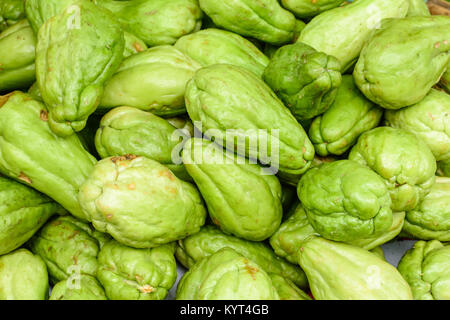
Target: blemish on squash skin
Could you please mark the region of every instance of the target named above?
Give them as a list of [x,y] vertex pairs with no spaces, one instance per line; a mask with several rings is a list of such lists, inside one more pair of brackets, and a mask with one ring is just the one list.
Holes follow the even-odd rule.
[[1,96],[0,97],[0,109],[5,103],[6,105],[6,103],[13,94],[15,92],[11,92],[11,93]]
[[248,263],[249,263],[249,260],[247,259],[244,260],[245,265],[244,269],[245,267],[246,270],[251,276],[253,280],[256,280],[256,276],[254,275],[258,272],[259,272],[258,268],[250,266]]
[[48,121],[48,112],[45,110],[41,110],[40,113],[40,119],[43,121]]
[[29,184],[32,184],[32,180],[22,172],[21,172],[18,177],[18,179],[23,181]]
[[[114,163],[116,163],[120,161],[124,161],[133,160],[137,158],[138,158],[138,156],[130,154],[126,154],[128,155],[112,157],[111,160]],[[125,165],[126,167],[126,164],[122,164]]]

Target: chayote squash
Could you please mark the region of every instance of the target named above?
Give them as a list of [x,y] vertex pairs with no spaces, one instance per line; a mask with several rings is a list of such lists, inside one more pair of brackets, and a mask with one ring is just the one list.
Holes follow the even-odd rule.
[[408,11],[407,16],[429,16],[431,15],[426,3],[428,1],[426,0],[409,0],[409,7]]
[[46,266],[40,257],[34,255],[29,251],[25,249],[19,249],[6,255],[0,256],[0,300],[44,300],[48,297],[49,287],[48,276]]
[[398,270],[409,284],[411,288],[415,300],[450,300],[450,246],[442,243],[436,240],[430,241],[417,241],[414,245],[401,259],[398,265]]
[[352,149],[349,155],[349,160],[354,160],[369,167],[385,179],[391,195],[393,211],[404,211],[414,209],[430,190],[435,181],[436,161],[429,147],[420,139],[413,134],[402,129],[397,129],[389,127],[378,127],[362,134],[359,138],[357,143]]
[[309,130],[309,136],[314,145],[317,154],[324,156],[331,154],[336,155],[342,155],[355,144],[359,136],[364,132],[374,128],[378,125],[383,114],[383,109],[377,106],[367,99],[364,96],[357,88],[351,75],[344,75],[342,78],[342,85],[338,88],[336,97],[333,103],[327,111],[314,119]]
[[175,243],[166,244],[150,249],[138,249],[125,246],[113,240],[111,240],[104,245],[99,254],[98,260],[99,266],[97,277],[103,286],[105,290],[107,297],[112,300],[160,300],[164,299],[175,282],[177,277],[176,262],[174,255],[175,247]]
[[181,37],[174,45],[177,49],[198,62],[204,67],[215,64],[230,64],[240,66],[248,69],[261,77],[269,62],[269,60],[252,42],[235,33],[214,28],[209,28]]
[[[175,159],[175,151],[181,151],[183,145],[181,142],[186,139],[191,133],[187,130],[179,130],[168,121],[150,113],[131,107],[119,107],[111,110],[103,117],[101,121],[95,137],[95,143],[97,151],[101,158],[131,154],[142,156],[152,159],[166,166],[179,178],[185,180],[192,180],[183,165],[180,156]],[[180,161],[176,164],[172,160]]]
[[263,79],[273,90],[290,110],[295,117],[300,121],[311,119],[327,110],[333,102],[337,94],[337,90],[341,83],[340,63],[336,58],[317,51],[308,45],[299,42],[291,45],[284,46],[277,50],[272,57],[269,64],[264,72]]
[[115,239],[121,243],[135,248],[150,248],[181,239],[198,231],[205,221],[206,211],[199,193],[192,184],[178,179],[169,169],[156,161],[143,157],[132,155],[105,158],[97,163],[87,179],[80,188],[79,195],[79,202],[84,211],[97,230],[108,233]]
[[314,156],[314,148],[302,127],[290,112],[263,81],[252,72],[241,67],[223,64],[217,64],[198,70],[192,80],[187,84],[186,93],[186,109],[195,126],[207,136],[214,136],[217,143],[228,146],[227,149],[255,158],[266,164],[271,164],[272,168],[284,173],[298,176],[308,169]]
[[64,280],[59,282],[54,286],[53,286],[49,300],[107,300],[104,290],[96,278],[88,275],[81,275],[79,279],[72,281]]
[[60,205],[56,203],[44,195],[15,181],[0,176],[0,255],[6,254],[18,248],[32,237],[50,217],[56,214],[64,214],[65,212]]
[[[207,206],[210,218],[225,233],[234,235],[241,238],[254,241],[261,241],[271,236],[280,225],[282,216],[281,193],[281,186],[277,178],[270,172],[265,171],[260,165],[250,163],[244,158],[227,153],[218,145],[205,139],[193,138],[185,144],[182,154],[183,163],[198,187]],[[241,196],[245,194],[245,199]]]
[[384,20],[380,29],[376,31],[362,51],[353,73],[357,85],[366,97],[386,109],[398,109],[418,103],[426,96],[432,87],[438,82],[445,71],[450,60],[450,17],[444,16],[416,17],[400,19],[388,19]]
[[424,197],[422,201],[415,209],[406,212],[406,217],[402,232],[405,236],[425,240],[431,240],[450,241],[450,178],[444,177],[436,177],[436,182],[431,189],[430,193]]
[[35,254],[40,256],[46,264],[48,269],[50,280],[53,284],[66,279],[74,279],[82,275],[96,276],[98,264],[97,259],[98,254],[102,246],[110,239],[108,235],[98,232],[90,225],[80,221],[70,216],[65,216],[56,218],[49,222],[35,234],[28,244],[31,251]]
[[24,6],[25,0],[3,0],[0,4],[0,32],[12,25],[16,23],[25,18],[25,10]]
[[429,93],[421,101],[414,105],[397,110],[387,110],[385,113],[385,119],[386,125],[396,128],[400,128],[415,134],[425,142],[431,150],[437,161],[443,161],[450,160],[450,95],[435,89],[431,89]]
[[277,256],[265,243],[246,240],[225,234],[216,227],[211,225],[203,226],[200,231],[182,240],[179,240],[176,250],[176,258],[182,265],[189,269],[198,261],[213,254],[223,248],[227,247],[248,258],[258,264],[267,272],[271,275],[277,275],[292,282],[296,285],[302,288],[307,288],[308,286],[305,274],[298,266],[296,261],[292,264]]
[[186,113],[184,98],[186,84],[193,76],[196,70],[201,67],[198,63],[172,46],[166,45],[154,47],[140,53],[132,55],[124,60],[117,71],[105,85],[104,93],[100,102],[99,111],[107,110],[119,106],[127,106],[149,111],[160,116],[172,116]]
[[280,300],[312,300],[310,296],[296,286],[290,280],[283,277],[277,274],[269,274],[270,279],[271,278],[273,286],[274,286],[278,294]]
[[183,276],[178,284],[176,296],[176,300],[279,300],[279,296],[274,286],[270,277],[259,265],[230,248],[223,248],[215,253],[200,260],[189,269]]
[[251,37],[268,43],[281,45],[292,41],[294,37],[294,30],[296,27],[296,20],[294,15],[290,12],[281,7],[277,0],[232,0],[226,1],[204,0],[199,0],[200,7],[212,20],[218,26],[246,37]]
[[319,14],[325,11],[332,9],[341,5],[345,0],[281,0],[282,6],[288,10],[294,13],[294,15],[300,18],[310,18]]
[[62,136],[68,136],[83,129],[89,115],[95,111],[100,101],[103,91],[103,85],[112,75],[118,67],[123,58],[124,47],[125,43],[123,34],[119,24],[109,12],[98,7],[86,0],[79,0],[78,4],[71,5],[45,22],[39,30],[36,51],[36,75],[39,88],[43,99],[49,110],[49,124],[54,132]]
[[307,275],[312,293],[315,299],[320,300],[412,300],[411,288],[394,266],[385,261],[377,255],[364,249],[351,245],[332,241],[319,237],[312,236],[299,247],[299,263]]
[[93,0],[97,5],[111,11],[121,24],[124,30],[134,34],[145,42],[148,46],[169,45],[175,43],[177,39],[185,35],[199,30],[201,26],[202,12],[199,7],[197,0],[136,0],[126,1],[104,0]]
[[148,49],[147,45],[141,39],[134,35],[130,33],[125,31],[124,34],[125,45],[123,55],[124,59],[125,58],[132,55],[137,53],[142,52]]
[[23,20],[9,27],[0,33],[0,92],[5,92],[17,89],[28,88],[35,80],[35,46],[36,38],[27,20]]
[[409,0],[358,0],[348,5],[329,10],[313,18],[302,31],[297,41],[307,44],[319,51],[335,57],[341,62],[341,69],[343,72],[349,69],[357,60],[361,50],[373,31],[378,28],[382,20],[388,18],[402,18],[406,16],[409,5]]
[[0,172],[8,176],[28,185],[52,198],[79,219],[88,220],[81,208],[77,198],[79,186],[84,182],[97,160],[85,150],[77,135],[63,138],[53,133],[50,129],[48,121],[48,112],[45,105],[33,99],[27,94],[18,91],[0,97]]

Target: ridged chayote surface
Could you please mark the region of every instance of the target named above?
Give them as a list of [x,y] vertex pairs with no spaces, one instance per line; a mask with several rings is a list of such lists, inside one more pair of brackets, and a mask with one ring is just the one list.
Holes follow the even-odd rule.
[[273,286],[274,286],[278,294],[280,300],[312,300],[310,296],[296,286],[292,281],[277,274],[273,274],[269,273],[269,277],[271,278]]
[[391,194],[392,204],[393,211],[402,211],[414,209],[418,204],[430,190],[435,180],[436,164],[436,160],[428,146],[420,139],[413,134],[402,129],[397,129],[389,127],[378,127],[362,134],[359,138],[357,143],[352,149],[349,155],[349,160],[354,160],[369,167],[385,179]]
[[256,263],[238,253],[234,250],[230,248],[223,248],[217,252],[196,262],[183,276],[178,284],[176,296],[177,300],[279,300],[279,296],[276,289],[273,285],[270,276]]
[[414,247],[407,251],[400,261],[398,267],[399,271],[409,284],[412,290],[415,300],[450,300],[450,246],[433,239],[432,241],[419,241],[414,244]]
[[0,4],[0,32],[12,25],[25,18],[24,0],[3,0]]
[[88,275],[81,275],[80,277],[71,281],[65,280],[59,282],[54,286],[53,286],[49,300],[107,300],[107,298],[103,288],[96,278]]
[[79,202],[96,229],[102,232],[108,233],[115,239],[123,244],[138,248],[150,248],[181,239],[198,231],[205,221],[206,213],[202,200],[198,191],[192,184],[179,179],[166,167],[156,161],[141,156],[128,155],[117,157],[109,157],[98,162],[80,189],[79,196]]
[[325,11],[332,9],[341,5],[345,0],[280,0],[283,7],[292,12],[299,18],[309,18],[317,15]]
[[87,177],[96,162],[95,158],[86,151],[76,135],[64,138],[53,133],[49,126],[48,119],[48,112],[45,105],[32,99],[28,94],[16,91],[4,96],[0,96],[0,172],[10,177],[18,180],[49,196],[78,218],[86,220],[87,218],[80,208],[77,197],[79,187]]

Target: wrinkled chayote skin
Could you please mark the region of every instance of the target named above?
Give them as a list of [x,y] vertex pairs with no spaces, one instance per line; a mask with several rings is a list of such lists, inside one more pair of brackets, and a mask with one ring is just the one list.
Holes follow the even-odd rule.
[[[406,16],[409,5],[409,0],[358,0],[348,5],[329,10],[313,18],[303,30],[297,41],[307,44],[319,51],[335,57],[341,62],[341,69],[343,72],[350,68],[357,60],[361,50],[373,31],[378,28],[382,19],[391,18],[402,18]],[[401,62],[400,65],[406,65]]]
[[319,237],[312,236],[299,247],[299,264],[307,275],[312,293],[315,299],[320,300],[412,300],[412,293],[408,284],[394,266],[385,261],[377,255],[366,250],[352,245],[332,241]]
[[345,0],[314,0],[316,1],[308,0],[281,0],[282,6],[288,10],[294,13],[294,15],[300,18],[309,18],[317,15],[325,11],[332,9],[341,5]]
[[439,16],[419,17],[415,16],[402,19],[387,19],[383,21],[380,29],[376,31],[362,51],[353,73],[357,85],[366,97],[386,109],[397,109],[412,105],[422,100],[434,84],[438,83],[450,60],[449,52],[450,48],[450,16]]
[[186,84],[194,75],[195,71],[202,66],[172,46],[165,45],[151,48],[147,50],[129,57],[123,61],[119,68],[109,81],[105,85],[104,94],[100,103],[99,110],[110,109],[119,106],[128,106],[138,108],[162,116],[172,116],[186,113],[184,98]]
[[29,251],[25,249],[19,249],[6,255],[0,256],[0,300],[45,300],[48,296],[49,285],[46,265],[39,256],[35,256]]
[[[271,236],[280,225],[282,216],[281,193],[281,186],[276,176],[263,170],[261,166],[249,163],[246,159],[224,152],[221,146],[209,141],[198,138],[191,138],[183,148],[182,158],[186,169],[197,185],[207,206],[209,214],[213,223],[226,233],[252,241],[261,241]],[[245,193],[246,197],[242,197]]]
[[444,177],[436,177],[436,182],[432,187],[430,192],[415,209],[406,212],[406,218],[402,233],[406,234],[406,236],[424,240],[431,240],[450,241],[450,178]]
[[310,296],[300,289],[291,281],[277,274],[269,274],[270,279],[271,278],[273,286],[274,286],[278,294],[280,300],[312,300]]
[[[278,230],[270,239],[270,243],[276,254],[292,263],[298,263],[298,249],[309,236],[321,236],[313,227],[309,221],[306,213],[302,205],[298,204],[294,209],[292,214],[283,222]],[[393,212],[393,221],[388,231],[378,235],[373,236],[363,239],[358,239],[345,242],[368,250],[371,250],[393,239],[401,232],[403,225],[405,216],[405,212]]]
[[426,3],[428,1],[420,0],[409,0],[409,7],[408,11],[407,16],[429,16],[431,15]]
[[314,145],[317,154],[322,156],[335,155],[342,155],[355,144],[359,136],[364,132],[374,128],[378,125],[383,114],[383,109],[378,107],[365,97],[357,88],[351,75],[343,75],[340,87],[338,88],[336,97],[333,103],[327,111],[314,119],[309,130],[309,136]]
[[56,203],[44,195],[15,181],[0,176],[0,255],[6,254],[18,248],[32,237],[50,217],[56,214],[64,214],[65,212],[60,205]]
[[234,0],[226,1],[204,0],[199,0],[200,7],[212,20],[218,26],[246,37],[251,37],[268,43],[281,45],[292,41],[296,22],[295,16],[290,12],[281,7],[277,0],[261,0],[257,1],[251,0]]
[[[280,172],[296,175],[300,175],[308,169],[314,156],[314,148],[305,131],[290,112],[264,82],[252,72],[240,67],[223,64],[217,64],[198,70],[193,78],[188,84],[186,90],[186,107],[189,115],[193,122],[201,122],[201,131],[207,135],[213,135],[216,142],[225,145],[229,145],[231,149],[258,159],[265,163],[271,163],[273,168],[277,165]],[[239,138],[236,143],[232,138],[227,142],[226,136],[234,132]],[[249,146],[243,143],[243,138],[258,146]],[[271,153],[271,147],[278,145],[278,149]]]
[[197,0],[137,0],[125,1],[103,0],[93,0],[96,4],[111,11],[122,25],[123,29],[137,36],[141,39],[149,46],[167,45],[175,43],[177,39],[185,35],[199,30],[201,26],[202,12],[199,7]]
[[0,33],[0,92],[6,92],[10,90],[25,88],[29,87],[35,80],[35,46],[36,38],[27,20],[21,20],[21,21],[9,27]]
[[391,208],[395,211],[402,211],[414,209],[430,190],[435,181],[436,161],[429,147],[419,138],[412,133],[401,129],[397,129],[389,127],[378,127],[362,134],[359,138],[357,143],[352,149],[349,155],[349,160],[354,160],[369,167],[385,179],[391,194],[392,204]]
[[[187,172],[182,163],[178,164],[173,163],[172,156],[175,156],[174,151],[181,151],[182,146],[181,141],[183,134],[189,135],[190,131],[180,131],[168,121],[157,116],[151,113],[130,107],[117,107],[108,112],[102,119],[98,130],[95,137],[95,143],[97,151],[101,158],[131,154],[142,156],[152,159],[166,166],[179,178],[185,180],[190,180]],[[179,155],[178,160],[181,162]]]
[[48,112],[45,105],[33,99],[25,93],[16,91],[10,94],[0,97],[0,172],[8,176],[28,185],[52,198],[72,214],[80,219],[87,220],[87,218],[81,209],[77,198],[79,186],[84,182],[97,160],[85,150],[77,135],[64,138],[60,137],[52,132],[48,123]]
[[103,288],[96,278],[88,275],[82,275],[77,279],[72,280],[74,281],[64,280],[59,282],[54,286],[53,286],[49,300],[107,300],[107,298]]
[[108,241],[109,237],[105,234],[98,232],[90,225],[80,221],[70,216],[65,216],[56,218],[49,222],[30,240],[28,244],[32,252],[38,255],[43,259],[47,266],[51,282],[54,283],[82,274],[96,276],[98,264],[97,259],[98,254],[104,243]]
[[390,194],[383,178],[365,166],[354,161],[348,160],[341,160],[324,164],[319,167],[308,170],[302,177],[297,188],[299,198],[313,227],[319,234],[328,239],[338,241],[348,241],[380,235],[388,230],[392,224],[393,219],[392,215]]
[[437,161],[442,161],[450,160],[450,95],[435,89],[431,89],[429,93],[419,102],[415,105],[397,110],[389,110],[385,112],[385,119],[386,125],[396,128],[401,128],[415,134],[425,142],[431,150]]
[[231,248],[241,255],[246,257],[255,262],[271,275],[278,275],[291,281],[296,285],[302,288],[307,288],[308,284],[305,275],[298,266],[296,261],[292,264],[277,256],[267,245],[262,242],[249,241],[226,234],[221,231],[216,227],[211,225],[203,226],[199,232],[179,241],[176,250],[176,256],[178,261],[184,266],[189,269],[198,261],[226,247]]
[[3,0],[0,4],[0,32],[12,25],[16,23],[25,18],[25,10],[24,6],[25,0]]
[[276,289],[273,285],[270,277],[259,265],[230,248],[223,248],[215,253],[200,260],[189,269],[183,276],[178,284],[176,296],[176,300],[279,300],[279,296]]
[[436,240],[430,241],[417,241],[411,249],[407,251],[398,264],[398,270],[409,284],[411,288],[415,300],[450,300],[450,246],[442,243]]
[[104,288],[108,299],[115,300],[160,300],[164,299],[175,282],[177,277],[176,262],[174,255],[175,247],[175,243],[168,244],[149,249],[140,249],[128,247],[112,240],[105,244],[99,254],[98,261],[99,267],[97,276]]
[[269,62],[269,60],[252,42],[235,33],[214,28],[208,28],[182,37],[173,45],[179,50],[199,63],[204,67],[215,64],[230,64],[240,66],[248,69],[261,77]]
[[116,157],[109,157],[98,162],[87,179],[80,188],[79,195],[79,202],[97,230],[108,233],[116,240],[126,245],[137,248],[150,248],[181,239],[198,231],[205,221],[206,213],[202,200],[198,191],[192,184],[179,179],[166,167],[156,161],[144,157],[131,155]]
[[49,110],[49,124],[54,132],[62,136],[68,136],[83,129],[89,115],[95,111],[103,94],[103,85],[112,75],[122,61],[125,43],[124,36],[119,24],[110,13],[96,6],[91,2],[84,0],[68,7],[62,12],[47,20],[39,29],[36,48],[36,75],[39,88],[43,99]]
[[303,120],[310,119],[326,111],[333,102],[341,82],[340,63],[335,57],[317,51],[308,45],[300,42],[294,44],[284,46],[277,50],[271,59],[269,64],[264,72],[263,79],[275,92],[298,120]]

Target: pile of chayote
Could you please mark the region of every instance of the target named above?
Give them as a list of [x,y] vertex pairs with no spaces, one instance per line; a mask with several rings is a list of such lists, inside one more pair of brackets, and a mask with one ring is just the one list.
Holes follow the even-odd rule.
[[[159,300],[173,298],[180,300],[342,300],[347,299],[406,300],[411,299],[450,300],[450,15],[431,15],[425,0],[0,0],[0,299],[33,300]],[[382,244],[399,239],[417,240],[396,266],[385,260]]]

